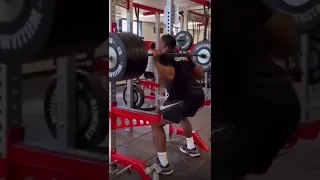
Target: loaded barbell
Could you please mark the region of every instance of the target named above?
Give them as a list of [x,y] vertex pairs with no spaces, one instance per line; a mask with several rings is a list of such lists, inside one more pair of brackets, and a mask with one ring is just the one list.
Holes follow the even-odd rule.
[[[159,56],[164,56],[179,57],[183,57],[187,56],[187,53],[164,53]],[[192,56],[198,56],[202,58],[206,58],[208,56],[205,54],[192,54]],[[109,61],[112,61],[113,57],[112,59],[112,56],[109,56]],[[148,56],[153,56],[153,55],[152,53],[148,53]]]
[[[145,71],[148,63],[148,56],[151,56],[153,54],[148,54],[147,50],[145,47],[144,41],[138,36],[132,33],[128,32],[121,33],[109,33],[109,81],[115,81],[132,79],[140,77]],[[202,66],[205,71],[210,71],[211,67],[211,42],[206,40],[200,42],[196,44],[192,52],[193,58],[193,62]],[[185,57],[188,55],[184,53],[165,53],[160,56],[179,57]]]

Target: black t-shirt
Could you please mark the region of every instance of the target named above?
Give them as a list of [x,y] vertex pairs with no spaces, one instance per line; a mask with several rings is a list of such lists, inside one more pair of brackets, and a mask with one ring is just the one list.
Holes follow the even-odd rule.
[[212,1],[211,28],[212,54],[211,52],[212,66],[212,74],[211,78],[212,84],[212,103],[213,109],[219,113],[223,112],[225,113],[237,111],[242,112],[241,108],[245,108],[247,103],[254,100],[252,95],[261,90],[261,86],[266,85],[271,85],[267,83],[273,83],[272,79],[278,79],[287,75],[281,67],[274,64],[270,56],[270,52],[268,38],[264,26],[267,20],[271,17],[273,12],[265,6],[258,0],[248,0],[244,1],[234,0],[216,0]]
[[175,70],[175,76],[172,82],[164,82],[166,87],[166,89],[169,94],[169,99],[172,100],[182,100],[186,98],[188,98],[190,91],[195,88],[201,88],[200,84],[197,81],[193,74],[193,69],[195,65],[192,60],[186,57],[179,57],[161,56],[160,61],[160,63],[166,66],[172,66]]

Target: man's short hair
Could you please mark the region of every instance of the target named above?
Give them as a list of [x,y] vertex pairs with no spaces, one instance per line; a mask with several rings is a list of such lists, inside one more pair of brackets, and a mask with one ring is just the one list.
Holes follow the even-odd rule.
[[161,37],[162,43],[163,43],[168,47],[174,49],[175,49],[176,45],[176,41],[174,37],[172,35],[166,34],[168,35],[164,35]]
[[153,50],[155,49],[155,44],[156,43],[152,42],[149,44],[150,49]]

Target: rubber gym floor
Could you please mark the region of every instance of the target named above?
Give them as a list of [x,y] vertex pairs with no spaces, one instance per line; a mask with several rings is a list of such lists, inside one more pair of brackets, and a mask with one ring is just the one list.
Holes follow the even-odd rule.
[[[299,180],[303,179],[310,180],[318,180],[320,176],[320,139],[312,141],[301,141],[291,150],[277,159],[270,170],[266,175],[257,177],[249,177],[250,180]],[[25,143],[36,146],[54,148],[57,146],[49,133],[44,120],[42,100],[47,87],[51,79],[51,75],[46,77],[37,77],[24,80],[23,85],[23,95],[24,99],[23,110],[23,123],[26,128],[26,132]],[[195,173],[198,174],[198,179],[208,180],[211,179],[210,174],[210,152],[201,152],[201,157],[193,159],[179,152],[179,146],[185,142],[184,137],[174,136],[174,141],[167,145],[169,158],[175,170],[171,176],[161,176],[160,179],[172,179],[189,177]],[[134,128],[133,132],[128,132],[124,130],[117,130],[117,150],[121,153],[137,158],[144,161],[148,164],[155,163],[156,152],[152,142],[151,131],[150,127],[143,127],[141,128]],[[193,125],[198,131],[201,136],[209,145],[211,108],[202,108],[192,120]],[[137,173],[133,172],[131,176],[127,175],[115,178],[120,180],[140,179]],[[118,87],[117,94],[118,103],[123,106],[122,93],[123,87]],[[311,113],[312,118],[320,117],[320,111],[314,108]],[[313,100],[320,99],[320,87],[314,88],[319,93],[314,93]],[[301,95],[301,88],[297,86],[298,91]],[[102,145],[108,145],[107,139]],[[111,179],[115,179],[111,174]]]

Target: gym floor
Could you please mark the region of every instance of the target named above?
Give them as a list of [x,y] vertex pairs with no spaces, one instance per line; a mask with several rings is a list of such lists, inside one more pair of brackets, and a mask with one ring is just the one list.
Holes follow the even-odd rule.
[[[320,176],[320,139],[312,141],[301,141],[292,149],[287,153],[279,157],[275,162],[270,170],[266,175],[257,177],[250,177],[249,180],[284,180],[282,179],[299,180],[303,179],[312,180],[318,180]],[[23,123],[26,128],[25,144],[50,148],[54,149],[57,145],[49,133],[45,123],[43,112],[43,105],[42,103],[45,91],[52,77],[40,77],[24,80],[23,85],[23,95],[24,99],[23,112]],[[167,144],[169,159],[174,167],[175,172],[170,176],[160,178],[163,179],[169,179],[190,177],[193,173],[202,174],[196,178],[206,180],[211,179],[210,174],[210,167],[206,163],[210,164],[210,152],[203,152],[201,157],[194,159],[179,152],[179,146],[185,142],[184,137],[173,136],[174,141]],[[151,134],[151,129],[148,127],[141,128],[134,128],[133,132],[128,132],[122,129],[117,131],[117,150],[122,153],[144,161],[148,164],[155,163],[156,151],[153,145]],[[205,107],[199,111],[195,118],[191,119],[195,130],[197,129],[202,138],[210,145],[209,139],[210,135],[210,120],[211,112],[210,108]],[[134,172],[130,175],[124,175],[116,179],[121,180],[140,180],[138,174]],[[123,106],[122,93],[123,87],[118,87],[117,93],[118,103]],[[316,87],[314,95],[311,99],[316,100],[320,100],[320,87]],[[315,108],[311,112],[312,120],[320,116],[320,111]],[[298,94],[301,94],[301,87],[296,84]],[[102,145],[108,145],[107,140]],[[111,174],[111,179],[115,178]]]

